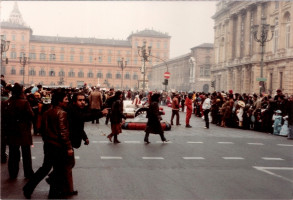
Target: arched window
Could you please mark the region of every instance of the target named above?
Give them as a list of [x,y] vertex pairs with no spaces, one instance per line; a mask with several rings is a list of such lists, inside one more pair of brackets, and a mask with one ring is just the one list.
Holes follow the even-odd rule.
[[126,72],[126,74],[124,76],[125,79],[130,79],[130,75],[129,72]]
[[80,78],[84,77],[84,72],[83,71],[79,71],[78,74],[79,79]]
[[112,75],[109,71],[106,75],[106,78],[110,78],[111,80],[112,76]]
[[68,76],[71,77],[75,77],[75,73],[72,68],[68,73]]
[[116,75],[116,79],[121,79],[121,75],[120,72],[117,72]]
[[46,76],[46,73],[44,69],[42,68],[39,72],[39,76]]
[[55,72],[52,68],[49,72],[49,76],[54,77],[55,76]]
[[133,80],[137,80],[138,78],[138,76],[135,72],[133,75]]
[[11,71],[11,75],[15,75],[16,73],[16,71],[14,67],[12,67]]
[[35,76],[36,74],[35,70],[32,68],[31,68],[29,72],[29,76]]
[[62,69],[59,73],[59,77],[64,77],[65,75],[65,73]]
[[89,71],[91,72],[88,72],[88,78],[93,78],[93,72]]
[[97,74],[97,78],[103,78],[103,76],[102,72],[98,72]]

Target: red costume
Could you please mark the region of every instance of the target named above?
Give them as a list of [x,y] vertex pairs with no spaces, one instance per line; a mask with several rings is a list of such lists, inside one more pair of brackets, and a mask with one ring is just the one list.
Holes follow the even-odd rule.
[[185,104],[187,109],[186,110],[186,126],[190,125],[189,124],[190,118],[191,118],[192,110],[192,99],[191,99],[187,97],[185,100]]

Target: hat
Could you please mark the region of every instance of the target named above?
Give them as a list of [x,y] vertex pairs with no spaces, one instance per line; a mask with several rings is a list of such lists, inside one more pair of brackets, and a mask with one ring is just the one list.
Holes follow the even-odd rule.
[[282,113],[281,110],[277,110],[275,111],[277,114],[281,114]]
[[277,92],[283,92],[279,89],[277,90],[275,91]]
[[241,107],[245,107],[245,103],[242,101],[238,101],[238,105]]

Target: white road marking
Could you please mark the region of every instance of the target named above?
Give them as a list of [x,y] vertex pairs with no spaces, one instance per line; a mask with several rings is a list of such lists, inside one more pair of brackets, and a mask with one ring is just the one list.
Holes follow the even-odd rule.
[[142,157],[142,159],[147,159],[145,160],[150,159],[161,160],[165,158],[161,157]]
[[293,146],[293,145],[289,144],[276,144],[279,146]]
[[75,159],[80,159],[80,157],[79,156],[75,156]]
[[281,158],[276,158],[268,157],[262,157],[263,160],[285,160]]
[[101,159],[122,159],[122,157],[118,157],[106,156],[101,156]]
[[248,143],[246,144],[253,145],[265,145],[262,143]]
[[[164,143],[162,141],[156,141],[156,143]],[[169,143],[169,144],[174,142],[170,141],[167,141],[169,142],[165,142],[165,143]]]
[[111,141],[97,141],[97,143],[109,143]]
[[242,160],[245,158],[241,157],[222,157],[223,159],[228,160]]
[[132,143],[137,144],[142,142],[139,141],[124,141],[124,143]]
[[190,160],[202,160],[206,158],[201,157],[183,157],[183,159]]
[[202,144],[204,142],[199,142],[189,141],[186,143],[195,144]]
[[92,141],[92,143],[99,143],[96,141]]
[[232,142],[217,142],[220,144],[235,144]]
[[282,179],[290,182],[293,183],[293,180],[287,178],[280,175],[274,173],[268,170],[292,170],[293,172],[293,168],[291,167],[264,167],[258,166],[254,166],[252,167],[260,171],[264,172],[273,176],[278,177]]
[[44,142],[32,142],[35,144],[42,144]]

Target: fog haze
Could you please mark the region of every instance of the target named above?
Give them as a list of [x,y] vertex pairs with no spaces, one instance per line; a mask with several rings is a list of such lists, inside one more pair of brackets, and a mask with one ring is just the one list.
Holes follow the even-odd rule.
[[[19,1],[18,7],[26,24],[32,28],[34,35],[58,36],[71,37],[83,37],[87,38],[92,37],[103,39],[118,39],[125,40],[132,32],[141,31],[145,29],[152,29],[163,33],[167,33],[171,36],[170,59],[190,52],[190,48],[194,47],[203,43],[213,43],[214,37],[214,22],[211,18],[215,13],[216,5],[216,1],[171,1],[167,2],[157,1],[112,1],[108,2],[102,1],[68,1],[64,2],[52,1],[31,2],[33,1]],[[7,21],[15,3],[14,1],[1,1],[1,21]]]

